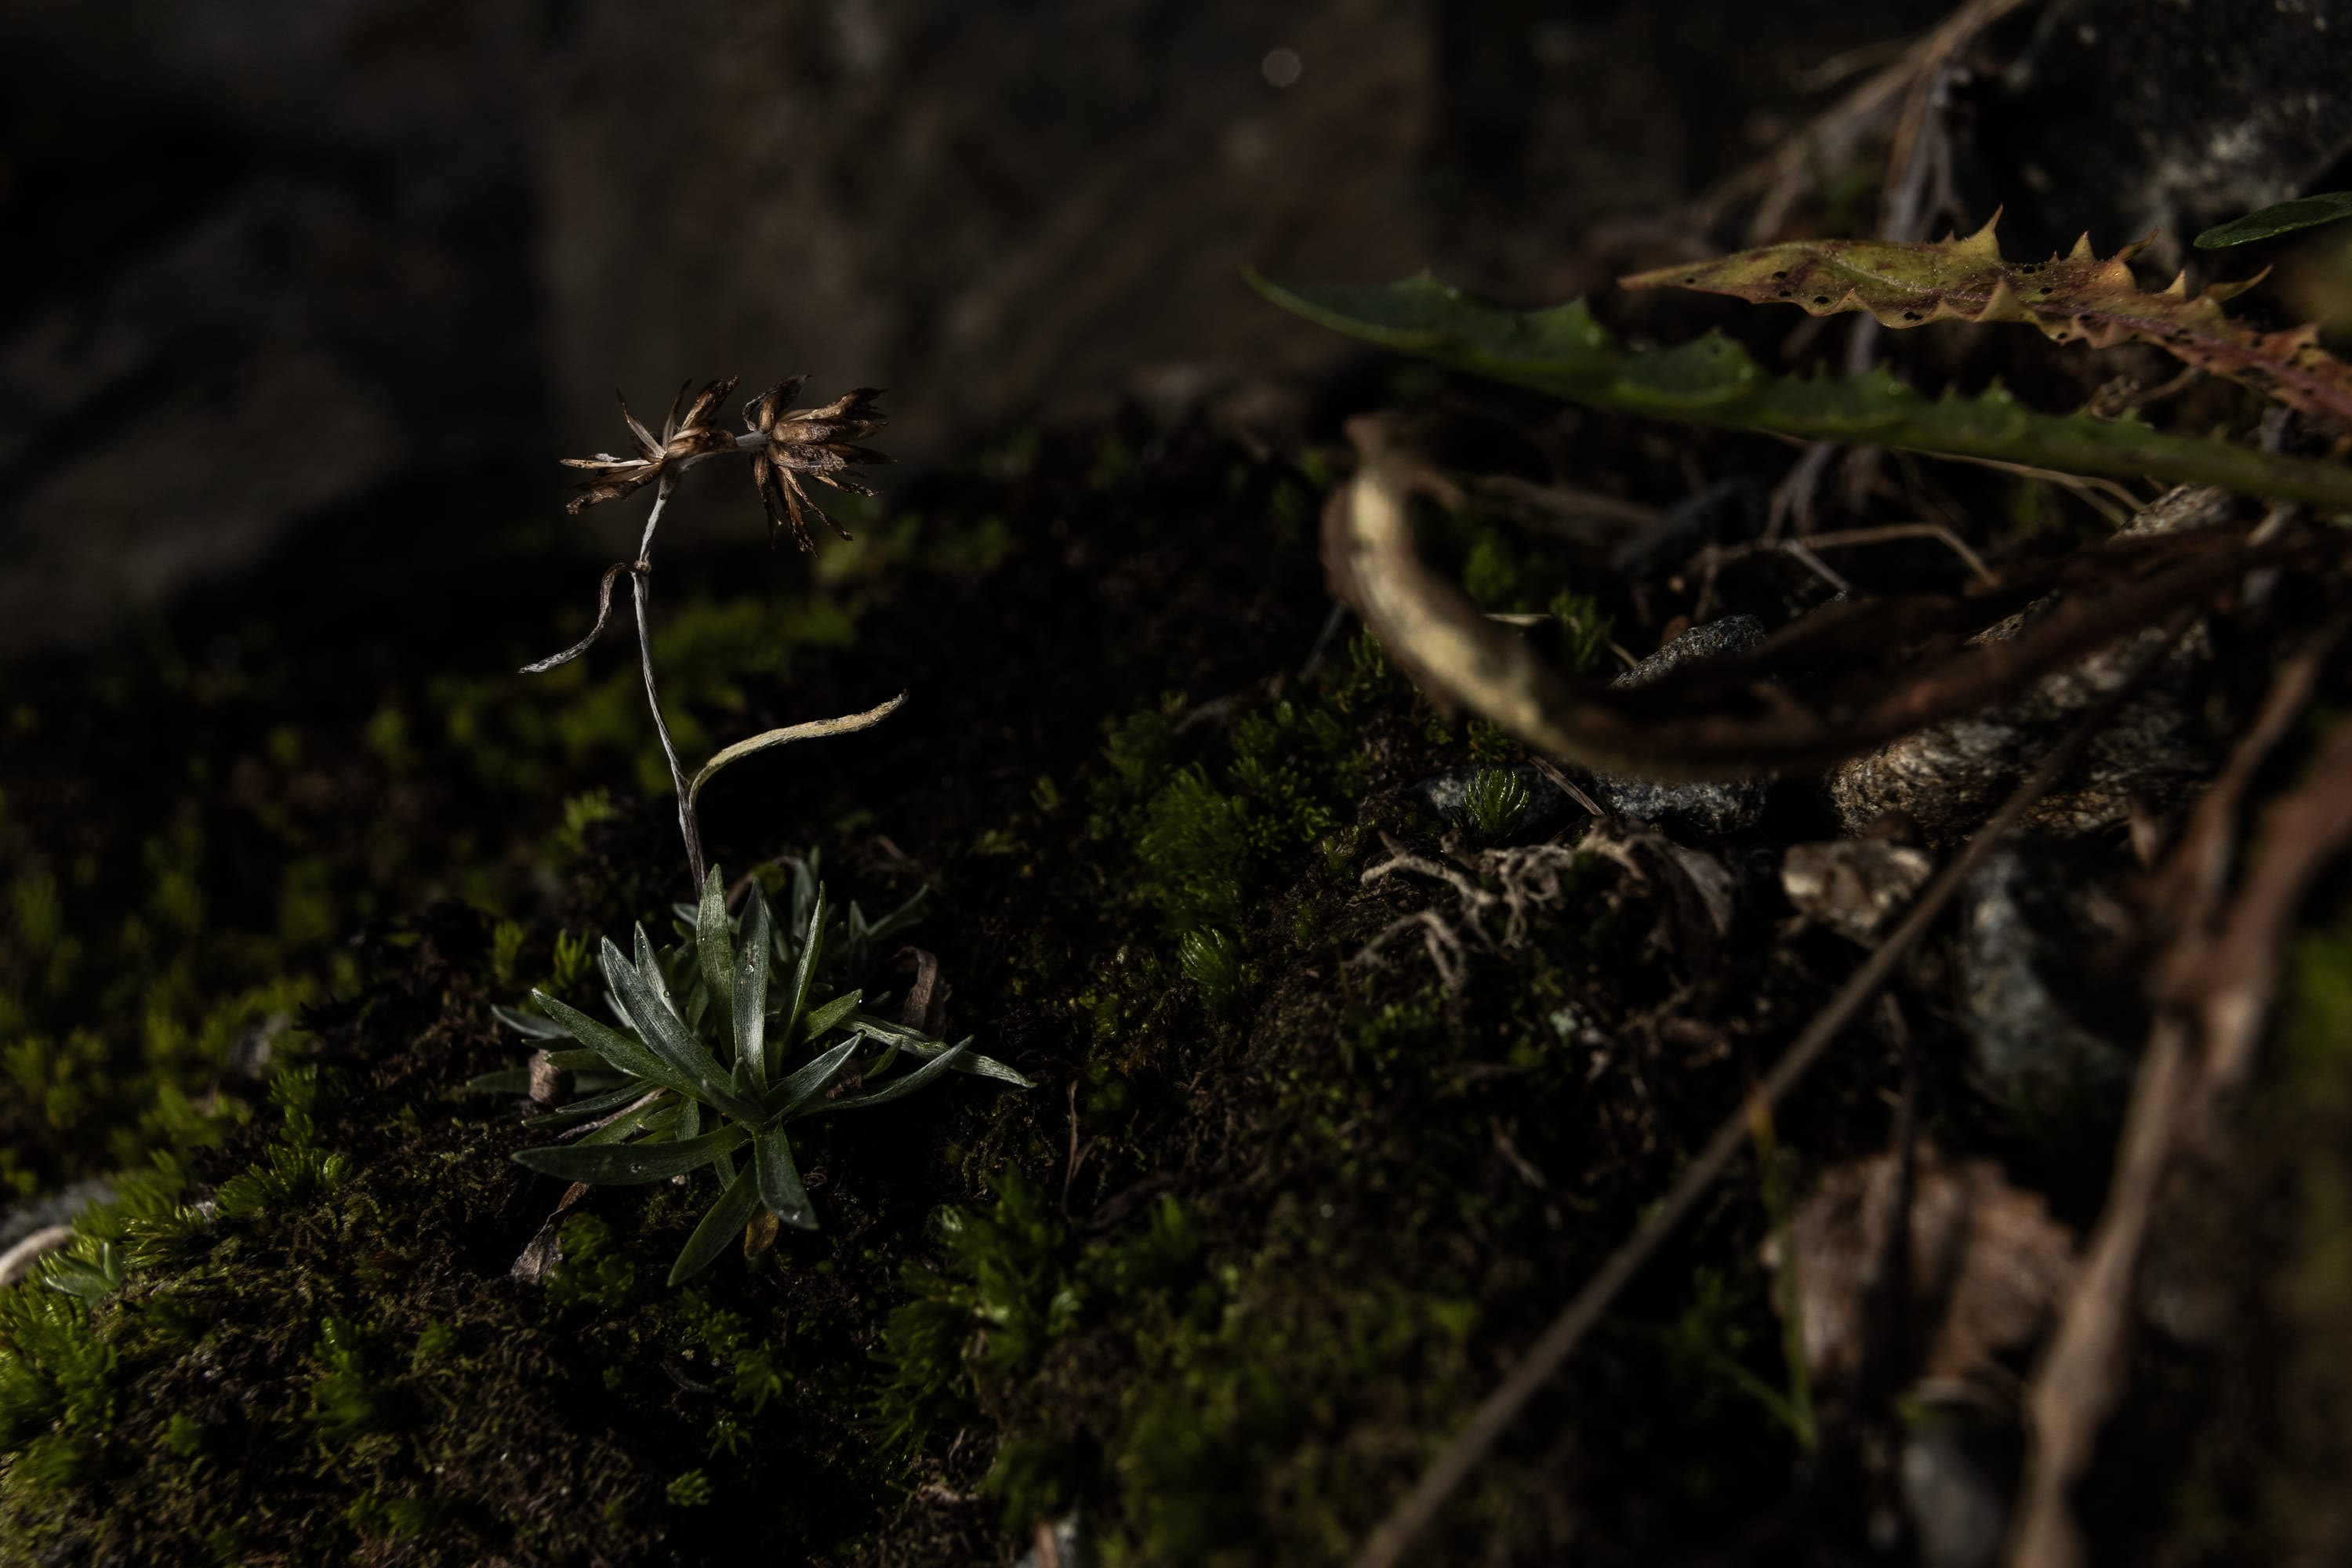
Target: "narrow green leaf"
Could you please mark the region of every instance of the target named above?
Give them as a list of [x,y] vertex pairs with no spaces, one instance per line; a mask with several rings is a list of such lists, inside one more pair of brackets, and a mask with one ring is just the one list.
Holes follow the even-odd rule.
[[555,1110],[525,1120],[520,1125],[534,1130],[557,1131],[583,1122],[607,1111],[617,1110],[646,1093],[649,1087],[645,1080],[632,1079],[611,1090],[573,1101]]
[[520,1151],[513,1157],[516,1163],[536,1172],[561,1179],[599,1185],[647,1184],[697,1170],[745,1142],[743,1128],[732,1125],[688,1141],[621,1146],[577,1144],[548,1146]]
[[889,1102],[911,1093],[951,1068],[963,1054],[969,1041],[945,1050],[911,1072],[885,1083],[878,1088],[846,1095],[825,1105],[811,1108],[811,1114],[867,1108]]
[[747,1067],[755,1095],[767,1089],[769,1076],[766,1046],[766,1003],[770,971],[771,916],[763,893],[755,880],[750,889],[731,983],[733,994],[733,1021],[738,1065]]
[[823,1038],[826,1033],[856,1010],[862,995],[861,991],[851,991],[830,1000],[807,1013],[803,1021],[799,1039],[793,1043],[813,1045]]
[[648,1129],[647,1123],[660,1111],[677,1105],[693,1102],[684,1097],[673,1096],[665,1091],[651,1098],[641,1095],[646,1103],[631,1107],[626,1112],[587,1132],[576,1141],[578,1146],[626,1143]]
[[2276,204],[2208,229],[2197,236],[2193,243],[2197,248],[2214,249],[2245,244],[2352,217],[2352,191],[2323,194]]
[[1738,345],[1717,336],[1662,352],[1626,350],[1580,303],[1526,313],[1486,302],[1423,277],[1380,288],[1293,288],[1249,273],[1251,284],[1274,303],[1351,336],[1417,353],[1461,371],[1530,387],[1597,406],[1811,440],[1829,440],[2027,464],[2067,472],[2206,484],[2339,508],[2352,508],[2352,466],[2270,454],[2238,444],[2158,434],[2138,419],[2040,415],[2000,391],[1976,398],[1924,396],[1881,369],[1862,377],[1802,379],[1766,374]]
[[784,1002],[776,1038],[788,1044],[795,1040],[801,1018],[821,959],[824,942],[825,897],[822,883],[816,885],[803,925],[803,934],[794,970]]
[[725,1037],[733,1035],[734,958],[732,933],[726,908],[723,878],[719,866],[709,867],[695,921],[695,946],[700,972],[709,997],[709,1006],[715,1012],[719,1033]]
[[634,929],[634,952],[633,966],[648,989],[672,1014],[683,1019],[683,1015],[674,997],[658,952],[655,948],[643,923],[639,921]]
[[804,1105],[827,1089],[862,1041],[854,1036],[790,1075],[767,1096],[767,1102],[776,1107],[778,1118],[787,1120],[799,1112]]
[[803,1230],[814,1231],[818,1228],[815,1215],[794,1164],[788,1139],[781,1127],[772,1127],[761,1131],[754,1139],[753,1160],[761,1202],[783,1223]]
[[734,1094],[716,1060],[666,1001],[650,987],[639,971],[627,963],[609,939],[604,944],[604,966],[641,1037],[689,1088],[684,1091],[740,1120],[757,1121],[761,1112]]
[[604,1059],[601,1053],[591,1047],[582,1047],[577,1049],[550,1050],[545,1053],[551,1066],[561,1069],[573,1071],[594,1068],[604,1065]]
[[[897,1042],[919,1059],[927,1061],[950,1047],[908,1026],[868,1014],[856,1013],[846,1021],[853,1026],[876,1037]],[[1035,1088],[1034,1082],[1010,1066],[992,1058],[968,1051],[957,1058],[954,1070],[1006,1082],[1024,1089]]]
[[759,1195],[751,1171],[748,1168],[729,1179],[719,1197],[691,1234],[668,1277],[667,1284],[673,1288],[688,1280],[714,1262],[746,1225],[759,1205]]
[[603,1024],[541,993],[533,993],[541,1006],[564,1026],[571,1037],[595,1050],[614,1068],[682,1094],[694,1095],[699,1090],[691,1076],[682,1072],[636,1037]]
[[528,1037],[541,1039],[566,1037],[564,1030],[549,1018],[495,1005],[490,1011],[498,1020]]
[[466,1092],[501,1095],[526,1095],[530,1090],[530,1073],[527,1068],[496,1071],[469,1079],[464,1086]]
[[701,1132],[701,1105],[690,1100],[681,1101],[674,1126],[673,1135],[680,1142],[689,1141]]

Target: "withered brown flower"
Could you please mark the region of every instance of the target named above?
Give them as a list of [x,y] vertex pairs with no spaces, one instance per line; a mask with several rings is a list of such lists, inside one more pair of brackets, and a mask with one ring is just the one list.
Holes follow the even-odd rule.
[[736,447],[735,436],[711,423],[711,416],[737,384],[737,377],[708,383],[679,415],[690,380],[682,385],[673,401],[659,440],[630,413],[625,398],[620,399],[622,411],[641,455],[628,458],[602,453],[591,458],[562,459],[565,465],[589,470],[597,477],[583,483],[566,504],[573,515],[598,502],[623,498],[693,458]]
[[873,405],[882,389],[860,387],[821,407],[795,412],[785,411],[807,378],[799,375],[779,384],[746,406],[745,416],[751,432],[767,437],[767,444],[752,452],[752,476],[774,531],[788,527],[801,551],[814,550],[803,510],[814,510],[845,540],[852,537],[810,497],[803,483],[804,477],[855,494],[871,496],[873,489],[845,469],[849,465],[889,463],[892,459],[880,452],[850,444],[871,435],[887,421]]

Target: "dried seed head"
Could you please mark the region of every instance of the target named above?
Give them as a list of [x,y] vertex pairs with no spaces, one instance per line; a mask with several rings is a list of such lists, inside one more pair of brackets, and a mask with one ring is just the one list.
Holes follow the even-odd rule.
[[627,496],[677,467],[710,453],[733,448],[736,437],[712,422],[712,416],[738,383],[732,377],[707,384],[681,411],[690,382],[682,384],[672,404],[658,439],[630,413],[624,397],[620,406],[640,455],[627,458],[601,453],[592,458],[563,459],[564,465],[589,470],[594,477],[583,483],[566,505],[574,515],[593,504]]
[[752,477],[774,532],[787,528],[803,552],[814,550],[804,514],[813,510],[845,540],[851,536],[810,497],[803,481],[810,479],[855,494],[872,495],[871,488],[845,470],[851,466],[890,462],[886,454],[856,445],[887,422],[874,405],[882,389],[857,388],[821,408],[786,412],[806,378],[799,375],[779,384],[745,406],[748,428],[767,437],[767,444],[752,453]]

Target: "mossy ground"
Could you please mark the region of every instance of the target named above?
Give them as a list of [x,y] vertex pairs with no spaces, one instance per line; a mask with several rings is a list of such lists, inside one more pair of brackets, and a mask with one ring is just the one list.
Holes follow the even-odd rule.
[[[881,729],[737,769],[705,804],[714,858],[731,868],[816,847],[836,892],[883,907],[925,887],[953,1027],[1040,1081],[1025,1094],[969,1080],[813,1137],[800,1158],[824,1228],[671,1291],[660,1280],[707,1192],[601,1191],[562,1226],[565,1261],[543,1289],[506,1276],[559,1194],[505,1158],[532,1136],[459,1085],[521,1057],[488,1012],[536,983],[586,993],[585,940],[687,894],[624,642],[537,684],[502,672],[578,635],[589,573],[456,586],[425,649],[350,631],[352,608],[319,601],[274,626],[237,602],[196,616],[205,653],[55,665],[20,682],[0,844],[13,890],[0,963],[7,1181],[26,1191],[100,1170],[145,1172],[84,1229],[118,1248],[119,1289],[8,1293],[0,1339],[0,1560],[444,1563],[1009,1562],[1039,1521],[1075,1511],[1108,1563],[1338,1562],[1842,978],[1855,952],[1826,933],[1784,934],[1766,845],[1822,827],[1794,784],[1755,843],[1724,847],[1746,889],[1740,924],[1704,952],[1654,886],[1590,859],[1527,935],[1451,992],[1409,940],[1370,968],[1355,957],[1396,915],[1451,900],[1403,879],[1363,886],[1383,833],[1427,848],[1444,833],[1410,787],[1436,772],[1516,761],[1505,737],[1434,713],[1366,645],[1317,644],[1327,613],[1311,535],[1324,466],[1255,459],[1203,427],[1129,422],[1015,445],[976,474],[940,477],[818,560],[721,553],[665,564],[663,668],[685,747],[914,692]],[[1866,1510],[1788,1372],[1759,1249],[1806,1172],[1885,1145],[1893,1047],[1862,1029],[1780,1119],[1769,1174],[1729,1179],[1444,1518],[1429,1562],[1865,1561]],[[2040,1145],[1966,1088],[1943,955],[1929,951],[1902,984],[1937,1138],[2027,1167],[2075,1221],[2096,1211],[2101,1155]],[[1598,657],[1610,616],[1655,644],[1655,607],[1591,601],[1558,556],[1475,521],[1441,542],[1490,607],[1554,612],[1564,652]],[[2315,1218],[2303,1303],[2341,1313],[2327,1220],[2344,1173],[2315,1154],[2292,1189]],[[2200,1428],[2231,1373],[2189,1356],[2145,1428],[2156,1440]],[[1768,561],[1727,589],[1780,604],[1819,590]],[[2223,1487],[2210,1508],[2240,1521],[2259,1506]]]

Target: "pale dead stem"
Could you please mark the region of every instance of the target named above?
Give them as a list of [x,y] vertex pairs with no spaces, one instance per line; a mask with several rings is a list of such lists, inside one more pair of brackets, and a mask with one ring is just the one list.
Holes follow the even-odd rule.
[[2005,833],[2079,760],[2095,737],[2143,686],[2194,618],[2186,612],[2174,615],[2165,637],[2143,653],[2127,679],[2098,703],[2018,788],[1928,888],[1901,922],[1836,994],[1742,1106],[1729,1116],[1632,1234],[1530,1347],[1357,1552],[1351,1568],[1391,1568],[1535,1394],[1548,1383],[1609,1306],[1748,1142],[1755,1119],[1778,1104],[1889,978]]
[[2219,1140],[2221,1114],[2246,1078],[2269,1013],[2284,938],[2308,887],[2352,838],[2352,723],[2340,723],[2311,763],[2305,782],[2265,811],[2247,878],[2225,903],[2242,800],[2257,769],[2301,718],[2339,626],[2283,668],[2262,712],[2198,807],[2157,885],[2171,938],[2157,964],[2159,1008],[2137,1078],[2105,1210],[2091,1238],[2078,1283],[2034,1375],[2024,1404],[2031,1444],[2027,1471],[2006,1555],[2013,1568],[2078,1568],[2086,1554],[2066,1498],[2094,1457],[2098,1432],[2123,1390],[2125,1346],[2135,1269],[2170,1157],[2186,1144]]

